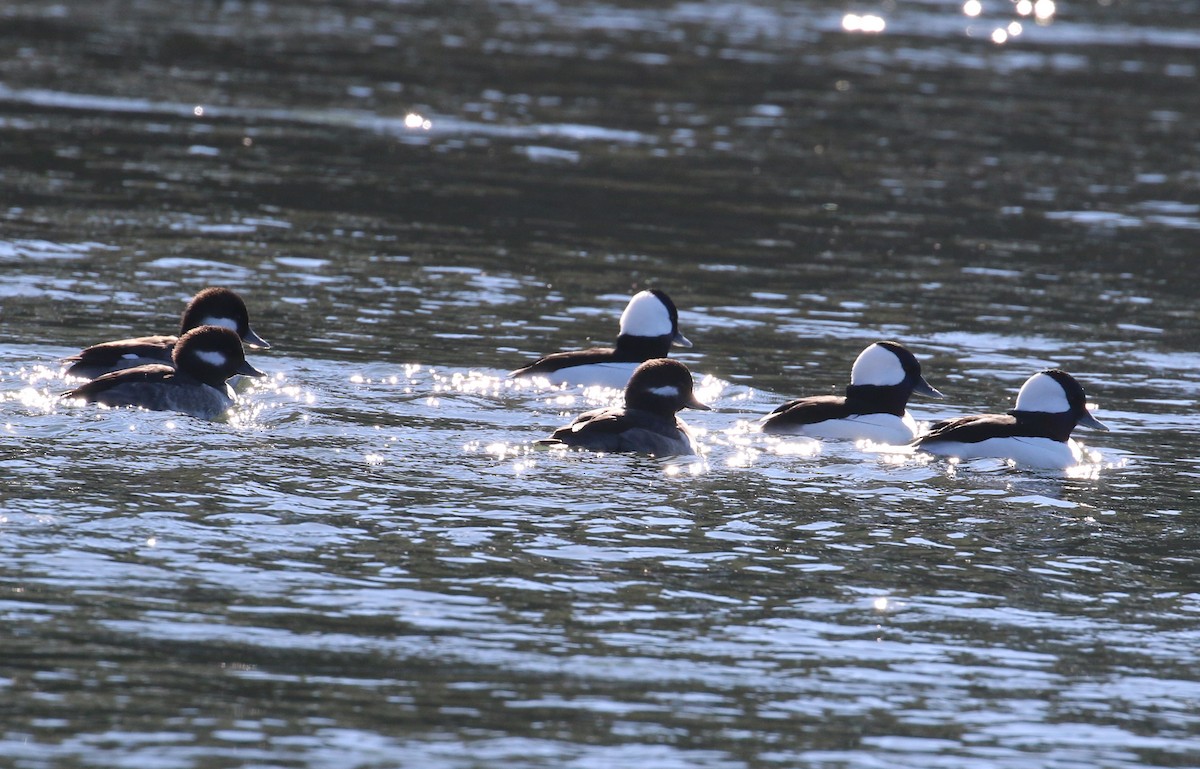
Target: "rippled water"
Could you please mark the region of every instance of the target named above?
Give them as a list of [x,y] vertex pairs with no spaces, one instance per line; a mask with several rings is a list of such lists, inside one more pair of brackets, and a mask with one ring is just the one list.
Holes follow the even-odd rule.
[[[958,3],[693,2],[662,6],[548,3],[112,3],[12,3],[0,11],[0,458],[0,763],[6,766],[283,767],[1174,767],[1200,764],[1198,448],[1200,380],[1194,262],[1200,219],[1195,2],[1059,3],[1047,24],[1004,2],[967,18]],[[841,388],[860,348],[881,337],[905,341],[947,400],[913,399],[918,420],[1007,408],[1026,375],[1053,364],[1077,375],[1112,433],[1077,432],[1097,461],[1069,473],[1021,472],[992,459],[959,463],[761,436],[752,423],[784,399]],[[533,442],[613,393],[541,389],[503,374],[542,353],[611,340],[628,295],[646,285],[668,290],[696,347],[676,354],[696,371],[713,413],[683,413],[706,452],[696,464],[546,450]],[[173,328],[188,296],[209,283],[236,287],[273,350],[250,357],[271,379],[241,384],[241,405],[223,422],[61,403],[58,359],[96,340]],[[845,13],[879,15],[883,34],[845,32]]]

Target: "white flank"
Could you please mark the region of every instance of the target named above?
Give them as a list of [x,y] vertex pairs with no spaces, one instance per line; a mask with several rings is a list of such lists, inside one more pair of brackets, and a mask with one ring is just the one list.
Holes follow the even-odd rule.
[[851,376],[851,385],[866,385],[887,386],[900,384],[904,380],[905,374],[902,364],[896,355],[890,350],[878,344],[872,344],[862,351],[853,364]]
[[1072,440],[1065,443],[1047,438],[1029,437],[990,438],[976,443],[966,443],[954,441],[940,441],[921,446],[921,450],[929,453],[966,459],[989,457],[1008,460],[1021,467],[1049,469],[1065,469],[1080,463],[1082,456],[1077,444]]
[[841,440],[859,441],[864,440],[879,444],[895,445],[904,444],[912,440],[916,429],[915,421],[906,413],[903,418],[890,414],[877,414],[855,415],[840,419],[833,419],[797,427],[793,433],[815,438]]
[[200,350],[195,350],[194,354],[196,358],[216,368],[222,368],[226,366],[228,359],[224,354],[216,351]]
[[622,314],[620,321],[620,334],[627,335],[653,337],[668,335],[673,333],[668,311],[659,298],[649,291],[641,291],[633,297]]
[[623,362],[621,363],[612,363],[592,364],[568,367],[545,375],[545,379],[551,384],[558,385],[592,387],[602,387],[623,390],[630,377],[639,364]]
[[1057,413],[1070,412],[1070,406],[1062,386],[1052,377],[1043,373],[1038,373],[1028,379],[1021,388],[1018,394],[1015,409],[1021,411],[1027,411]]

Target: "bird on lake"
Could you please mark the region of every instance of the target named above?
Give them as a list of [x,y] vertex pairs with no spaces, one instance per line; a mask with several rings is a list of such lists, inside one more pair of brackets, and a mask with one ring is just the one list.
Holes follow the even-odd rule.
[[1004,414],[987,414],[967,416],[938,422],[912,443],[916,449],[934,454],[963,458],[990,457],[1009,459],[1021,466],[1056,469],[1063,469],[1081,463],[1083,453],[1070,435],[1077,425],[1108,431],[1107,427],[1088,411],[1084,389],[1069,373],[1058,369],[1048,369],[1033,375],[1021,387],[1013,409]]
[[232,290],[220,287],[208,287],[196,294],[189,302],[182,315],[179,335],[158,335],[116,340],[93,345],[64,360],[70,366],[65,370],[66,375],[83,378],[93,378],[106,373],[148,364],[173,365],[173,348],[181,336],[195,328],[207,325],[232,329],[248,347],[267,350],[271,346],[251,328],[247,308],[242,298]]
[[664,358],[644,362],[635,370],[624,389],[624,406],[598,409],[581,414],[570,424],[557,429],[543,444],[572,446],[605,452],[638,452],[662,457],[693,455],[698,453],[696,444],[685,423],[677,417],[677,412],[685,408],[708,411],[712,408],[696,399],[692,374],[684,363]]
[[209,420],[214,419],[232,406],[236,397],[227,383],[228,378],[238,374],[255,377],[265,376],[245,359],[242,342],[237,333],[229,329],[215,326],[202,326],[186,332],[173,347],[173,365],[147,364],[104,374],[65,393],[62,397],[113,406],[135,406],[158,411],[173,411]]
[[853,364],[850,383],[844,396],[829,395],[804,397],[786,402],[761,419],[761,430],[769,434],[793,434],[825,439],[865,440],[886,444],[906,444],[916,435],[916,423],[906,410],[908,400],[914,392],[936,398],[944,397],[923,378],[919,362],[903,345],[892,341],[881,341],[871,345],[862,351]]
[[600,386],[623,389],[638,365],[650,359],[666,358],[672,345],[688,348],[693,344],[679,331],[677,307],[666,293],[657,289],[640,291],[631,298],[620,319],[620,327],[615,347],[553,353],[510,373],[510,377],[543,377],[553,384]]

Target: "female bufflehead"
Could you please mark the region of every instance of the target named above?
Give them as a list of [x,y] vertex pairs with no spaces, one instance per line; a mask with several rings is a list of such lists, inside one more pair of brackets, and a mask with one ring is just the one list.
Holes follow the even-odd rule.
[[148,364],[105,374],[64,394],[63,398],[78,399],[113,406],[139,406],[150,410],[175,411],[204,419],[213,419],[228,409],[236,400],[226,381],[236,374],[259,377],[265,375],[245,360],[241,339],[233,330],[214,326],[201,326],[184,334],[174,346],[173,353],[174,368],[160,364]]
[[984,414],[942,421],[933,425],[929,432],[912,442],[916,448],[930,453],[964,458],[993,457],[1013,459],[1017,464],[1032,467],[1063,469],[1077,464],[1083,459],[1078,445],[1069,437],[1077,424],[1100,430],[1109,429],[1087,411],[1085,391],[1072,376],[1056,368],[1033,374],[1020,388],[1014,409],[1005,414]]
[[641,291],[633,296],[620,318],[620,329],[615,348],[599,348],[550,354],[529,365],[511,372],[511,377],[544,377],[554,384],[609,387],[622,390],[640,363],[651,359],[667,357],[671,346],[691,347],[692,343],[678,330],[678,310],[667,294],[659,289]]
[[[172,349],[180,337],[167,335],[159,335],[111,341],[91,346],[64,360],[71,363],[65,374],[76,377],[91,378],[110,372],[147,364],[173,365]],[[258,349],[269,349],[270,345],[250,328],[246,305],[239,295],[227,288],[209,287],[196,294],[188,304],[182,316],[180,335],[203,325],[219,326],[236,331],[246,345]]]
[[624,388],[624,407],[599,409],[582,414],[570,424],[558,429],[543,443],[576,446],[603,452],[635,452],[661,456],[679,456],[697,454],[697,448],[686,426],[675,414],[683,408],[712,410],[695,398],[692,374],[683,363],[661,357],[639,365]]
[[912,440],[916,432],[916,423],[906,411],[906,403],[914,391],[937,399],[944,396],[923,378],[919,361],[905,348],[896,342],[882,341],[867,347],[855,360],[846,396],[811,396],[784,403],[762,419],[762,432],[776,434],[797,434],[819,438],[872,441],[877,443],[902,444]]

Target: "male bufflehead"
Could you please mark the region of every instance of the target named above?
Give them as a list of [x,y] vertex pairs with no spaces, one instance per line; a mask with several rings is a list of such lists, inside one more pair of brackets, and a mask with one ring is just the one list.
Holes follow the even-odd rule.
[[928,432],[912,442],[917,449],[935,454],[964,458],[993,457],[1012,459],[1019,465],[1042,468],[1063,469],[1080,463],[1082,456],[1078,445],[1069,437],[1077,424],[1100,430],[1109,430],[1087,410],[1084,390],[1070,374],[1058,369],[1050,369],[1035,374],[1024,383],[1017,396],[1015,408],[1004,414],[990,414],[967,416],[935,423]]
[[919,362],[905,347],[893,341],[881,341],[871,345],[862,351],[853,364],[850,384],[844,396],[812,396],[788,401],[761,419],[763,432],[775,434],[798,434],[818,438],[870,441],[889,444],[903,444],[912,440],[916,432],[916,423],[906,411],[907,402],[913,391],[935,398],[944,397],[923,378]]
[[[64,360],[72,365],[64,371],[67,375],[84,378],[93,378],[105,373],[148,364],[173,365],[172,349],[180,337],[168,335],[159,335],[106,342],[91,346]],[[270,349],[270,344],[264,340],[250,327],[247,308],[241,297],[229,288],[209,287],[196,294],[187,305],[182,316],[180,335],[203,325],[219,326],[236,331],[247,346],[259,349]]]
[[632,297],[620,318],[620,329],[615,348],[599,348],[550,354],[529,365],[511,372],[511,377],[544,377],[554,384],[600,386],[623,389],[637,366],[647,360],[666,357],[671,346],[691,347],[692,343],[678,330],[678,310],[667,294],[660,290],[654,289],[640,292]]
[[113,406],[138,406],[151,410],[174,411],[204,419],[214,419],[228,409],[236,399],[226,380],[237,374],[260,377],[265,375],[246,361],[241,340],[233,330],[214,326],[201,326],[184,334],[174,346],[173,353],[174,368],[161,364],[148,364],[105,374],[63,394],[63,398],[78,399]]
[[569,425],[559,428],[543,444],[562,444],[607,452],[638,452],[662,457],[692,455],[697,453],[697,448],[686,426],[675,414],[683,408],[712,410],[695,397],[692,374],[684,364],[664,357],[642,363],[629,379],[624,392],[624,406],[593,410],[580,415]]

